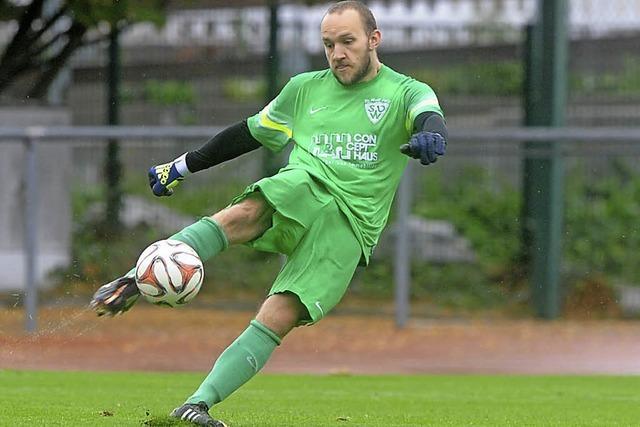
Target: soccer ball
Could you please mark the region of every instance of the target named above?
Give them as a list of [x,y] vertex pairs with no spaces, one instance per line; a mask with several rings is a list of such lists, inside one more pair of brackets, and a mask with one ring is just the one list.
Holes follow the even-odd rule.
[[184,305],[195,297],[199,291],[203,281],[204,275],[203,265],[198,255],[193,248],[186,244],[177,240],[168,239],[158,241],[152,244],[143,251],[136,264],[135,275],[136,284],[141,294],[151,303],[173,307]]

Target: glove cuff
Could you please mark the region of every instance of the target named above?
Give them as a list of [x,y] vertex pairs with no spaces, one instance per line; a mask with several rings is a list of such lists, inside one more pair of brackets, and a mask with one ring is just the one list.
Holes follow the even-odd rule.
[[174,160],[174,165],[182,177],[186,177],[188,175],[192,172],[188,169],[186,161],[186,157],[187,153],[184,153],[183,155]]

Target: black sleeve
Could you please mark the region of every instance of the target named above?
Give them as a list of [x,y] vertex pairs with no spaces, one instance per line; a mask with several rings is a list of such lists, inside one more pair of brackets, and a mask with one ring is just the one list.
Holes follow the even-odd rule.
[[431,132],[439,133],[443,137],[446,143],[448,140],[448,133],[445,121],[441,115],[435,112],[423,112],[417,116],[414,122],[414,132],[424,131]]
[[254,150],[262,146],[251,134],[246,120],[242,121],[227,128],[213,137],[201,147],[194,151],[188,152],[186,156],[186,160],[187,168],[192,172],[196,172],[216,165]]

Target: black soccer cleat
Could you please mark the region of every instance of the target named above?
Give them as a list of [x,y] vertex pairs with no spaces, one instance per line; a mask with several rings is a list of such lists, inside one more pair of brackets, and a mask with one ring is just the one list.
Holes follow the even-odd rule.
[[100,287],[93,296],[90,305],[96,312],[100,316],[104,315],[113,316],[123,313],[130,309],[137,300],[140,295],[138,288],[135,282],[135,278],[124,276]]
[[213,419],[208,412],[208,405],[204,402],[200,402],[196,404],[186,403],[172,411],[170,416],[176,418],[201,426],[218,427],[228,427],[225,423],[221,421]]

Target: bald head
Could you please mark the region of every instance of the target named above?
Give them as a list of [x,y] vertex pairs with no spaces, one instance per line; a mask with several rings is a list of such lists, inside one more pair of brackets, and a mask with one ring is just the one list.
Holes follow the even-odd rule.
[[335,3],[329,7],[325,15],[335,14],[339,14],[347,10],[354,10],[359,16],[364,30],[367,35],[370,35],[373,31],[377,29],[377,24],[374,16],[370,9],[362,2],[354,0],[348,0]]

